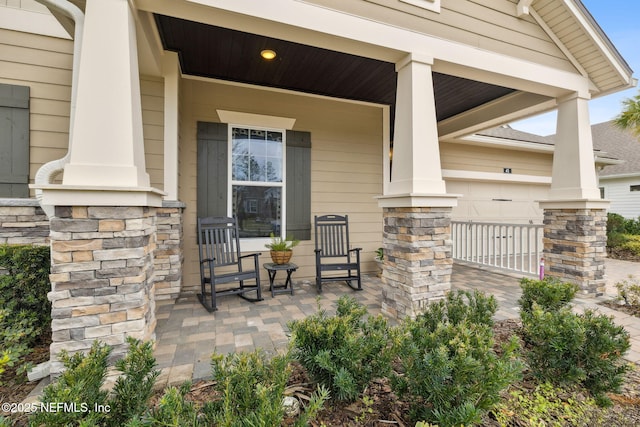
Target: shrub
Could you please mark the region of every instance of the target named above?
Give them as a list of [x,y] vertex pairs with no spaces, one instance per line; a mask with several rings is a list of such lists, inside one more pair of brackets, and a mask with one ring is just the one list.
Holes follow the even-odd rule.
[[369,317],[362,321],[367,309],[351,297],[343,296],[337,301],[337,314],[331,317],[323,310],[303,320],[291,322],[289,326],[292,332],[293,355],[302,364],[313,379],[330,390],[332,398],[342,401],[354,401],[374,377],[382,377],[388,374],[392,357],[392,348],[393,334],[383,316]]
[[5,274],[0,274],[0,346],[3,350],[0,372],[6,366],[12,366],[19,361],[45,336],[49,333],[51,321],[51,305],[47,298],[47,294],[50,290],[49,276],[50,266],[49,248],[41,246],[16,246],[0,245],[0,268]]
[[55,383],[50,384],[44,390],[40,401],[46,405],[68,404],[65,410],[37,412],[30,417],[30,424],[52,426],[80,425],[123,426],[130,420],[140,417],[146,409],[154,384],[159,372],[154,370],[155,362],[151,343],[144,343],[129,337],[127,341],[129,345],[129,350],[124,358],[116,362],[116,367],[123,374],[117,379],[111,394],[101,389],[105,380],[107,369],[107,362],[112,348],[95,340],[88,354],[78,353],[70,356],[65,351],[61,355],[65,370]]
[[166,389],[159,401],[157,407],[149,411],[140,419],[137,418],[127,422],[126,427],[156,427],[181,427],[196,426],[200,425],[198,419],[198,411],[194,403],[185,399],[185,395],[190,391],[191,386],[191,382],[185,382],[178,388],[172,386]]
[[[291,372],[288,355],[277,355],[270,359],[260,350],[249,353],[233,353],[226,356],[216,354],[212,355],[212,369],[215,388],[221,398],[206,405],[203,410],[208,425],[214,425],[222,427],[243,426],[251,426],[278,427],[282,425],[284,418],[284,410],[283,403],[285,387]],[[326,391],[321,391],[313,395],[305,411],[297,421],[295,425],[307,425],[308,421],[314,418],[328,396]]]
[[566,306],[575,296],[579,288],[574,284],[562,282],[555,278],[547,277],[542,280],[537,280],[525,278],[521,279],[520,284],[522,291],[522,295],[518,302],[522,313],[531,313],[534,302],[538,304],[543,310],[554,311]]
[[571,389],[558,388],[548,382],[544,382],[536,386],[534,390],[518,388],[510,391],[496,408],[490,411],[500,427],[519,425],[542,426],[564,426],[587,427],[601,424],[601,415],[593,399],[580,397],[578,393]]
[[629,280],[624,280],[615,284],[618,291],[618,299],[624,301],[625,305],[633,307],[640,308],[640,282],[632,276],[629,276]]
[[624,234],[624,241],[618,246],[622,249],[627,250],[636,256],[640,256],[640,235]]
[[582,315],[573,314],[567,307],[554,311],[545,311],[535,303],[533,309],[528,315],[522,312],[523,328],[523,338],[529,344],[525,357],[534,375],[544,380],[563,385],[568,384],[582,384],[593,393],[600,404],[607,404],[608,400],[604,393],[610,391],[618,391],[629,366],[621,357],[630,349],[629,334],[620,326],[614,325],[612,318],[588,310]]
[[403,325],[404,333],[398,349],[402,373],[392,375],[392,386],[396,392],[410,402],[412,419],[433,422],[443,426],[473,425],[479,423],[483,414],[499,401],[501,390],[520,377],[522,366],[517,357],[518,345],[514,336],[503,348],[503,353],[499,357],[493,349],[494,344],[491,318],[496,309],[495,299],[477,292],[473,293],[459,291],[449,295],[446,300],[431,304],[424,313],[413,320],[406,320]]

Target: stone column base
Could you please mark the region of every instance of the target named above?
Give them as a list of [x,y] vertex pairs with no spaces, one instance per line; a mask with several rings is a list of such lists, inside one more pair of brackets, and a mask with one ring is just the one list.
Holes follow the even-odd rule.
[[50,279],[53,290],[47,295],[52,304],[51,376],[56,376],[62,369],[58,354],[63,349],[71,353],[88,350],[95,339],[113,346],[113,357],[119,357],[127,351],[125,337],[130,336],[147,341],[155,338],[155,314],[153,253],[156,243],[155,208],[142,207],[68,206],[55,206],[55,217],[51,218],[51,270]]
[[577,209],[554,209],[544,209],[544,244],[545,274],[566,281],[577,284],[584,294],[602,295],[605,290],[605,284],[606,232],[607,216],[606,209],[595,209],[591,208]]
[[179,295],[181,291],[183,264],[183,213],[185,205],[180,202],[163,202],[162,208],[157,208],[157,247],[154,253],[155,285],[155,296],[156,300],[176,299]]
[[384,251],[383,292],[382,311],[395,318],[414,317],[424,311],[428,304],[435,300],[442,299],[451,288],[451,276],[452,272],[451,207],[404,207],[402,208],[384,208],[384,238],[383,243]]

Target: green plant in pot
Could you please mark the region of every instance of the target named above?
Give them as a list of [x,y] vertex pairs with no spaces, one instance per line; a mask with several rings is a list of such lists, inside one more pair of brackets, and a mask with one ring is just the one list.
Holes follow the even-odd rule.
[[272,232],[270,235],[272,241],[264,246],[269,249],[272,260],[275,264],[284,264],[288,263],[293,253],[292,248],[299,244],[299,240],[294,239],[290,236],[285,239],[280,236],[275,236]]

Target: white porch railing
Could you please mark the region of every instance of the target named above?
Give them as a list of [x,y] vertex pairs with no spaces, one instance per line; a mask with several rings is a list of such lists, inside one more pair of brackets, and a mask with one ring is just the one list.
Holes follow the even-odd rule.
[[537,276],[539,272],[543,248],[543,225],[533,224],[517,224],[452,221],[453,259],[514,271]]

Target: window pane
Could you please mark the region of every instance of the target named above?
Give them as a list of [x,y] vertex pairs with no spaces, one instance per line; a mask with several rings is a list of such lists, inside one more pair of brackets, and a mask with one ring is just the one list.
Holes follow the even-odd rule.
[[240,237],[269,237],[270,233],[280,234],[282,195],[282,189],[279,187],[267,187],[239,186],[235,185],[232,187],[233,215],[237,217],[240,231]]
[[283,153],[282,142],[283,132],[270,131],[255,129],[233,128],[232,133],[232,179],[236,181],[269,182],[282,182],[283,168],[282,159]]

